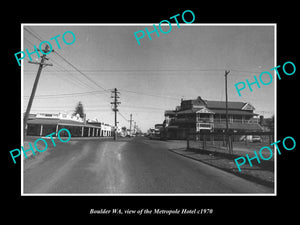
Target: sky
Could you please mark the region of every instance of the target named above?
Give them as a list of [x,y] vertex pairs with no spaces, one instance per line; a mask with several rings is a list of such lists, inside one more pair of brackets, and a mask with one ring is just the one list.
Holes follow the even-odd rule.
[[[181,99],[194,99],[201,95],[202,99],[225,101],[224,75],[226,70],[230,70],[228,77],[228,101],[235,101],[250,102],[255,108],[256,113],[269,117],[274,114],[274,81],[269,85],[261,85],[260,90],[254,84],[252,93],[248,88],[242,91],[240,98],[233,84],[249,79],[250,82],[263,71],[268,71],[275,75],[269,70],[274,67],[274,27],[270,25],[250,26],[198,24],[180,24],[180,28],[174,23],[171,32],[166,34],[160,33],[159,38],[155,33],[151,33],[152,41],[146,35],[140,41],[142,45],[138,45],[133,33],[147,27],[150,32],[153,28],[153,24],[103,25],[62,25],[56,24],[48,25],[36,24],[24,25],[23,38],[23,50],[33,51],[33,45],[39,46],[41,40],[50,42],[55,51],[47,55],[47,63],[54,64],[43,68],[30,113],[46,112],[51,113],[63,112],[72,113],[80,100],[83,105],[88,119],[94,119],[114,125],[114,113],[111,109],[111,90],[117,88],[120,92],[120,101],[118,117],[119,125],[129,127],[130,113],[138,126],[145,132],[155,124],[164,122],[164,110],[171,110],[180,104]],[[23,78],[23,108],[25,112],[39,65],[28,63],[28,57],[22,60]],[[71,31],[75,34],[76,40],[72,45],[66,45],[62,40],[62,34],[67,31]],[[61,50],[51,38],[58,35]],[[69,34],[65,34],[66,41],[71,42],[74,38]],[[33,61],[39,61],[37,54],[32,54]],[[80,72],[76,71],[69,63],[76,67]],[[65,62],[58,54],[69,62]],[[168,30],[166,26],[162,29]]]

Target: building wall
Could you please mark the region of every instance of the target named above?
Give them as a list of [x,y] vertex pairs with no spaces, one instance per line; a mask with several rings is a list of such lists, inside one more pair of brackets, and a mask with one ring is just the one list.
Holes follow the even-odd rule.
[[[103,133],[100,127],[80,126],[72,125],[42,124],[28,124],[27,131],[27,135],[30,136],[46,136],[52,133],[56,133],[56,134],[52,136],[56,136],[58,131],[63,128],[65,128],[69,130],[71,134],[72,137],[93,137],[110,136],[112,135],[111,131],[107,130],[106,129]],[[60,133],[61,136],[64,133]]]
[[80,115],[74,116],[72,114],[64,113],[57,113],[53,114],[49,113],[37,113],[36,116],[36,118],[53,118],[57,119],[70,120],[80,122],[84,122],[84,119],[79,116]]

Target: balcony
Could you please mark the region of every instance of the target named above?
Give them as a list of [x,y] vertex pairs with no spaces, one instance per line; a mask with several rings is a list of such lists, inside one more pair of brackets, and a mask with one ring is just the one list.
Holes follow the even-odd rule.
[[170,120],[170,124],[176,124],[191,123],[195,123],[195,121],[196,123],[195,118],[173,118]]
[[213,123],[214,121],[214,119],[212,118],[200,118],[198,116],[196,122],[201,123]]
[[210,128],[210,129],[214,126],[211,124],[204,123],[200,123],[198,124],[199,128]]
[[213,128],[213,123],[197,123],[196,126],[196,132],[199,132],[201,130],[212,130]]
[[[244,119],[240,119],[228,118],[228,123],[229,123],[233,124],[231,123],[247,124],[258,124],[259,122],[259,118],[252,118],[249,120]],[[215,118],[214,121],[214,123],[226,123],[226,119]]]
[[[169,124],[170,125],[182,124],[191,123],[211,124],[226,124],[226,119],[224,118],[202,118],[196,117],[198,118],[174,118],[170,119]],[[243,119],[236,119],[229,116],[228,121],[229,124],[259,124],[259,118]]]

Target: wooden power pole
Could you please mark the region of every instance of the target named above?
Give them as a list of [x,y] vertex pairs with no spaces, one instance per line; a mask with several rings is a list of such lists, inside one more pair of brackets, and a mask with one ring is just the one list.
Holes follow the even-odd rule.
[[130,137],[132,134],[132,114],[130,114]]
[[226,144],[230,154],[232,154],[232,150],[231,141],[229,138],[228,129],[228,101],[227,84],[227,76],[230,72],[230,70],[225,70],[225,88],[226,104],[226,129],[225,134],[226,140]]
[[[39,80],[43,67],[48,66],[52,66],[52,64],[46,63],[45,64],[45,60],[49,60],[48,59],[44,53],[41,57],[41,62],[33,62],[29,61],[29,63],[35,64],[39,64],[38,72],[37,73],[33,87],[30,97],[27,107],[24,117],[24,136],[25,136],[27,129],[27,123],[28,119],[32,104],[35,94]],[[49,47],[47,44],[45,48],[42,52],[45,53],[49,52]]]
[[116,100],[120,97],[118,95],[120,92],[119,93],[116,87],[112,92],[113,95],[110,97],[115,99],[113,100],[115,101],[111,102],[112,106],[112,110],[114,111],[115,115],[115,125],[114,140],[117,140],[117,117],[118,107],[117,109],[118,105],[122,102],[120,102]]

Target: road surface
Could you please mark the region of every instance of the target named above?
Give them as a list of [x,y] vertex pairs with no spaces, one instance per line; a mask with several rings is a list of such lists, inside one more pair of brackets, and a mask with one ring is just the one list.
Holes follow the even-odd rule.
[[156,194],[181,194],[186,193],[191,194],[214,193],[273,193],[272,189],[246,180],[226,172],[194,160],[186,158],[169,151],[166,142],[155,140],[150,140],[144,137],[130,138],[115,140],[110,139],[102,140],[97,139],[83,140],[72,140],[67,143],[57,143],[56,147],[40,154],[37,158],[33,158],[26,161],[24,165],[24,194],[35,193],[43,194],[41,193],[100,194],[116,193],[121,194],[147,194],[151,193]]

